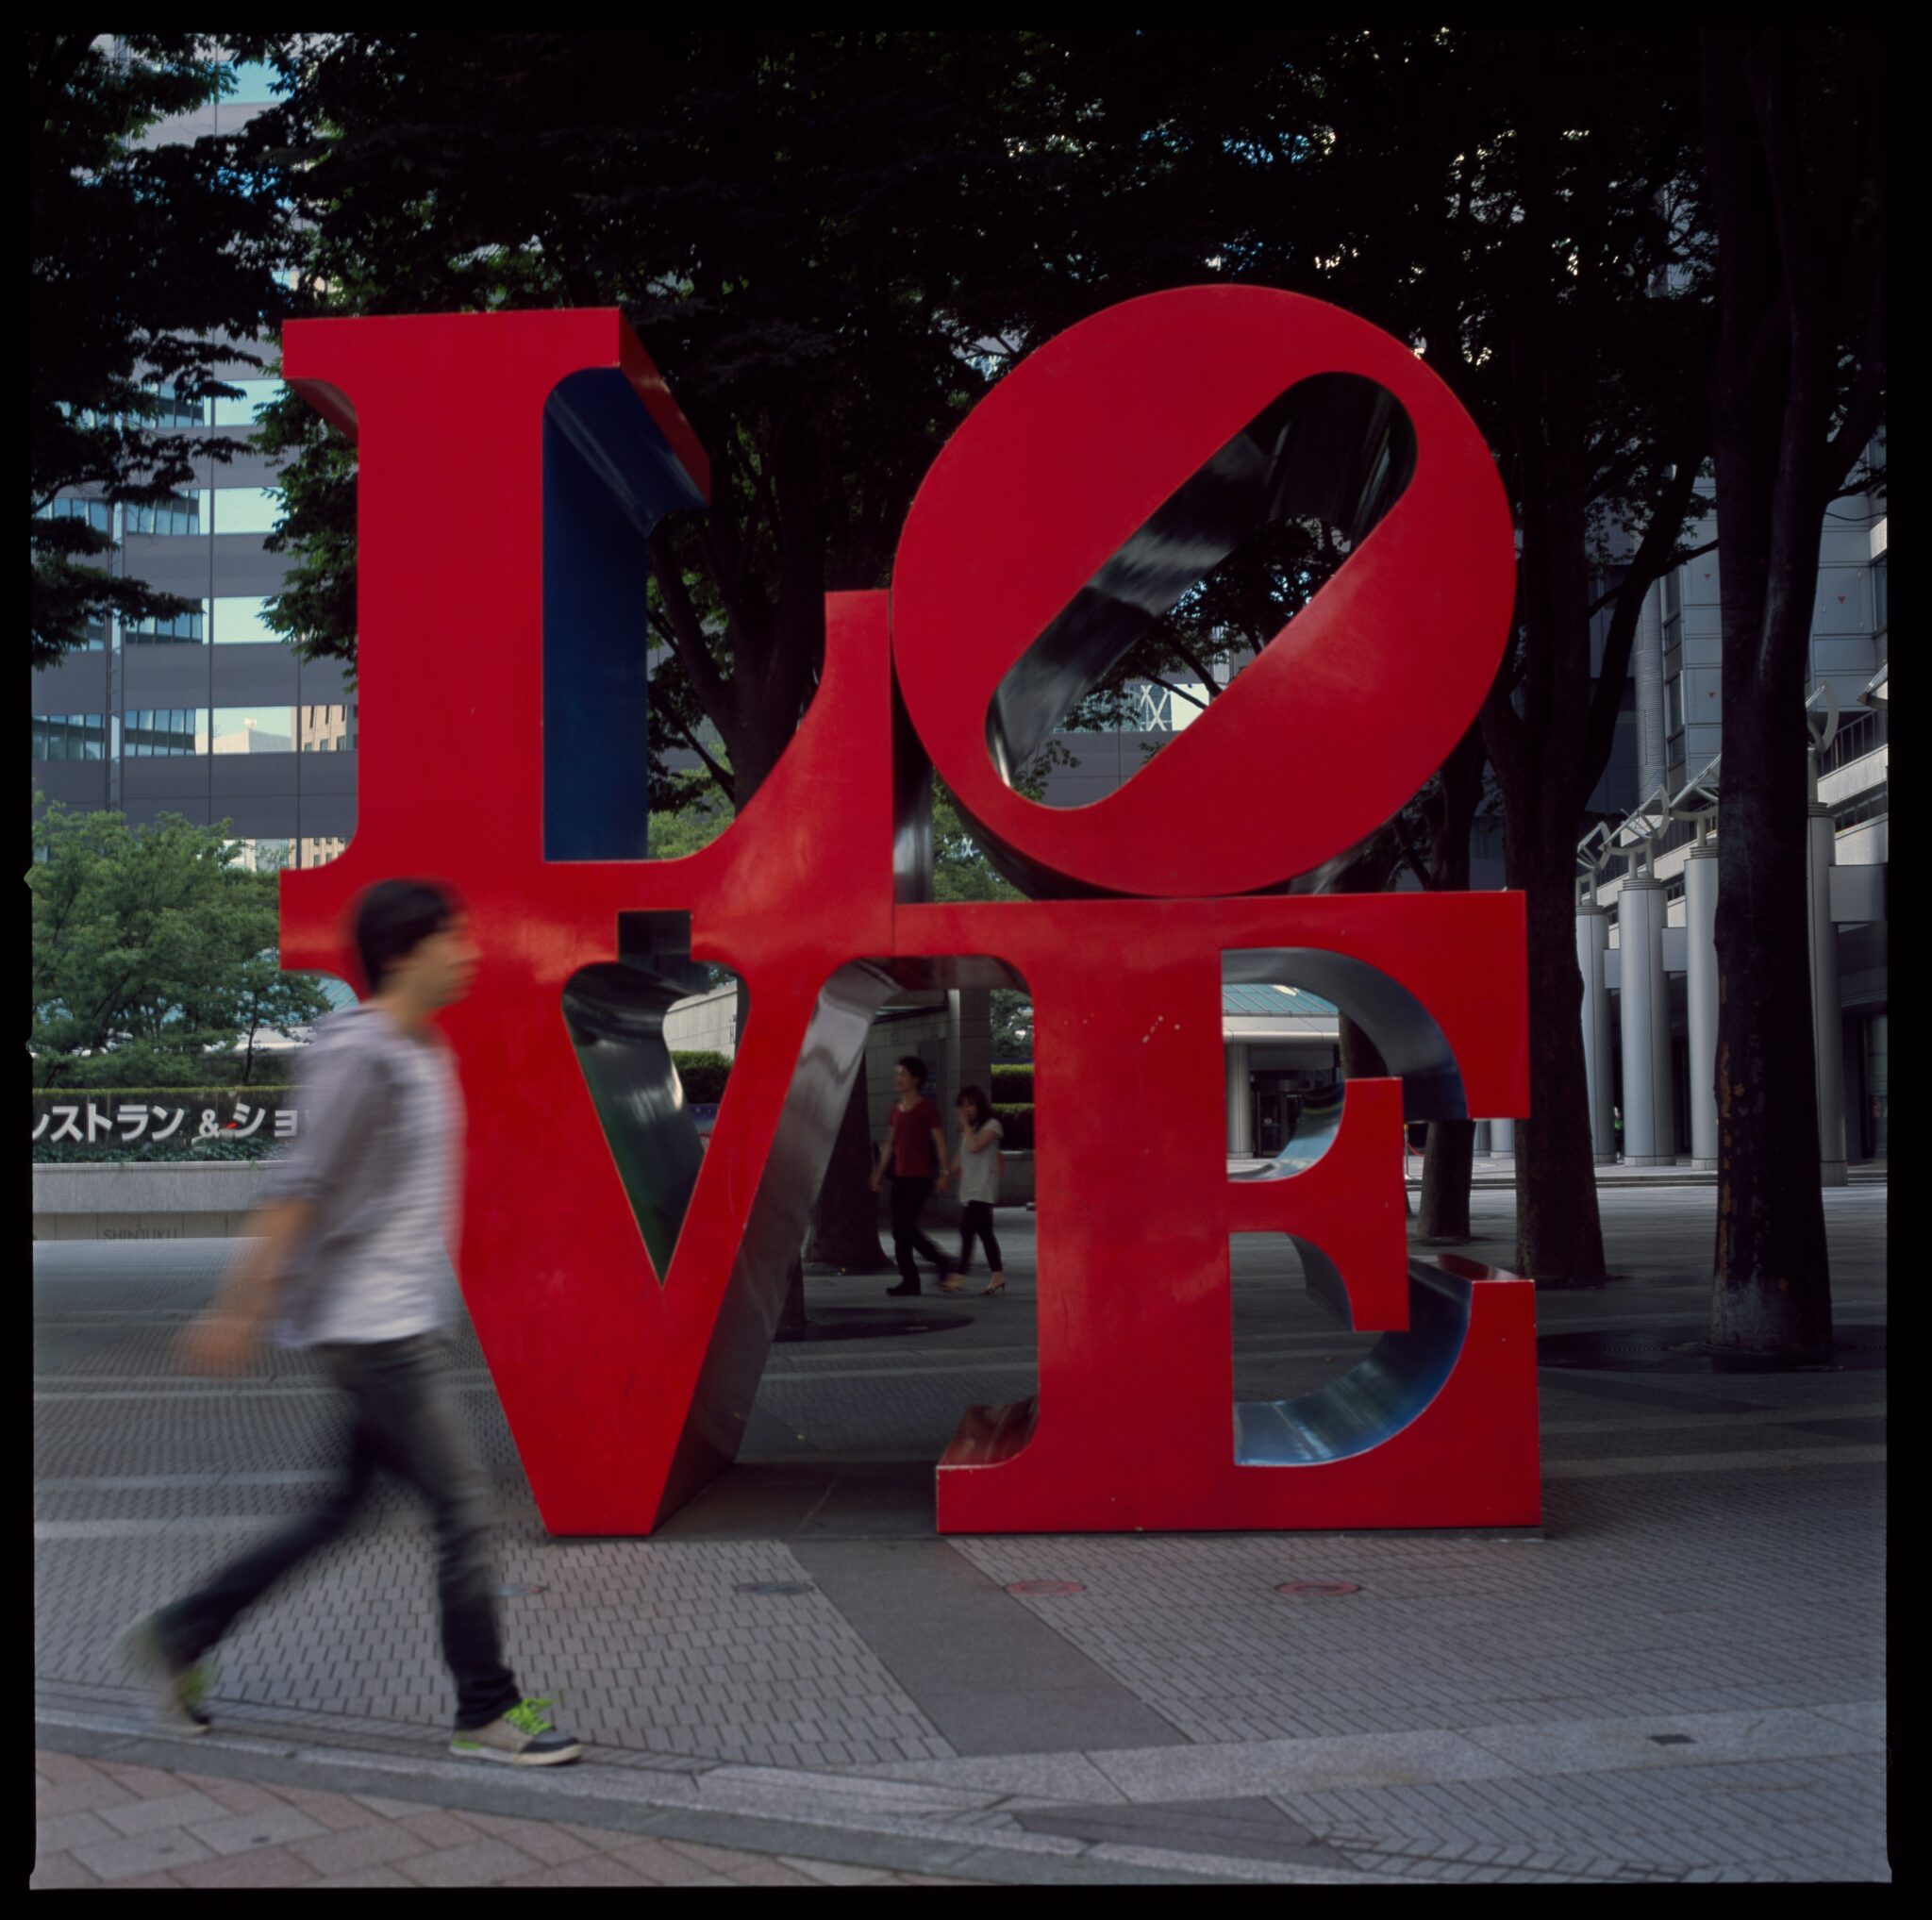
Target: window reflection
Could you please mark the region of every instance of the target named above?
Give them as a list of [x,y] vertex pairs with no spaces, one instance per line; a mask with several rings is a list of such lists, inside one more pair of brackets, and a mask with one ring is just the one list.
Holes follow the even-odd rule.
[[239,389],[239,398],[214,396],[212,400],[212,424],[217,426],[254,426],[263,409],[276,400],[285,390],[281,380],[267,378],[233,380],[225,383]]
[[237,857],[233,863],[245,871],[259,873],[275,872],[295,864],[293,842],[285,838],[246,838],[232,843]]
[[280,643],[283,638],[265,624],[269,599],[242,596],[220,596],[212,602],[212,638],[215,645]]
[[196,709],[129,710],[123,728],[124,755],[128,758],[169,757],[205,752],[205,710]]
[[124,509],[125,533],[178,537],[196,535],[206,530],[206,490],[172,494],[154,504],[128,504]]
[[178,394],[171,384],[163,383],[154,390],[155,414],[153,424],[163,427],[202,426],[207,423],[208,402],[202,398],[187,399]]
[[109,503],[95,499],[58,498],[38,509],[36,517],[53,520],[75,519],[84,521],[96,531],[110,534],[112,530],[113,510]]
[[128,644],[202,643],[206,636],[208,601],[202,600],[197,609],[167,617],[150,615],[135,623],[124,625],[124,642]]
[[300,725],[301,751],[309,752],[354,751],[356,746],[356,703],[352,700],[344,705],[309,705],[302,708]]
[[281,512],[280,496],[270,489],[236,487],[217,489],[212,495],[213,509],[212,530],[222,535],[267,533],[274,530]]
[[324,864],[339,857],[345,848],[346,839],[342,837],[304,837],[299,843],[300,865],[306,868]]
[[100,760],[105,758],[107,736],[105,716],[98,714],[31,715],[31,760]]
[[211,743],[208,750],[217,755],[237,754],[286,753],[295,751],[298,734],[298,710],[290,706],[265,707],[225,707],[212,709]]

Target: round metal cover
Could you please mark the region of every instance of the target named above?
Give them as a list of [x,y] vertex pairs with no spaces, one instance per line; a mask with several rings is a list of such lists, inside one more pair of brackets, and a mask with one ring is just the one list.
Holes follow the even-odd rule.
[[773,1581],[739,1583],[734,1590],[740,1593],[761,1595],[795,1595],[808,1594],[815,1590],[811,1582],[773,1580]]
[[1008,1584],[1005,1589],[1009,1594],[1025,1597],[1062,1596],[1079,1594],[1086,1591],[1081,1583],[1072,1581],[1048,1579],[1021,1581]]
[[1274,1590],[1285,1596],[1311,1598],[1320,1597],[1338,1597],[1355,1594],[1360,1591],[1358,1584],[1345,1581],[1304,1580],[1280,1584]]

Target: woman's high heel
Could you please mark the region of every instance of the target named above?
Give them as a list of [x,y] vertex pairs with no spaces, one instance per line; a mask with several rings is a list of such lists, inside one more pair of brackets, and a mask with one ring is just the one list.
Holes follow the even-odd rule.
[[1006,1285],[1006,1280],[1002,1277],[992,1281],[981,1291],[981,1297],[997,1295],[1004,1293]]

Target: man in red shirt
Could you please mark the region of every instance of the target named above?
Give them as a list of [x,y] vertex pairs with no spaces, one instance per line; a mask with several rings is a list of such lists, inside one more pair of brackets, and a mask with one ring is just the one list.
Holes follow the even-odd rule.
[[935,1264],[942,1291],[958,1292],[961,1283],[953,1263],[919,1227],[920,1211],[936,1182],[941,1193],[948,1190],[946,1144],[937,1107],[924,1093],[929,1071],[923,1060],[908,1056],[896,1062],[894,1073],[898,1098],[890,1114],[891,1132],[872,1178],[872,1189],[877,1193],[889,1170],[893,1177],[890,1200],[895,1259],[902,1277],[899,1285],[886,1290],[891,1296],[917,1295],[921,1290],[915,1252]]

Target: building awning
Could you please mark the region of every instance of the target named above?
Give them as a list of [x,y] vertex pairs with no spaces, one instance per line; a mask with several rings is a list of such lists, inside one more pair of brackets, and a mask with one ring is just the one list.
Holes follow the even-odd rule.
[[1223,1041],[1275,1043],[1302,1040],[1334,1043],[1339,1039],[1339,1011],[1332,1003],[1307,990],[1269,984],[1242,984],[1223,986]]

